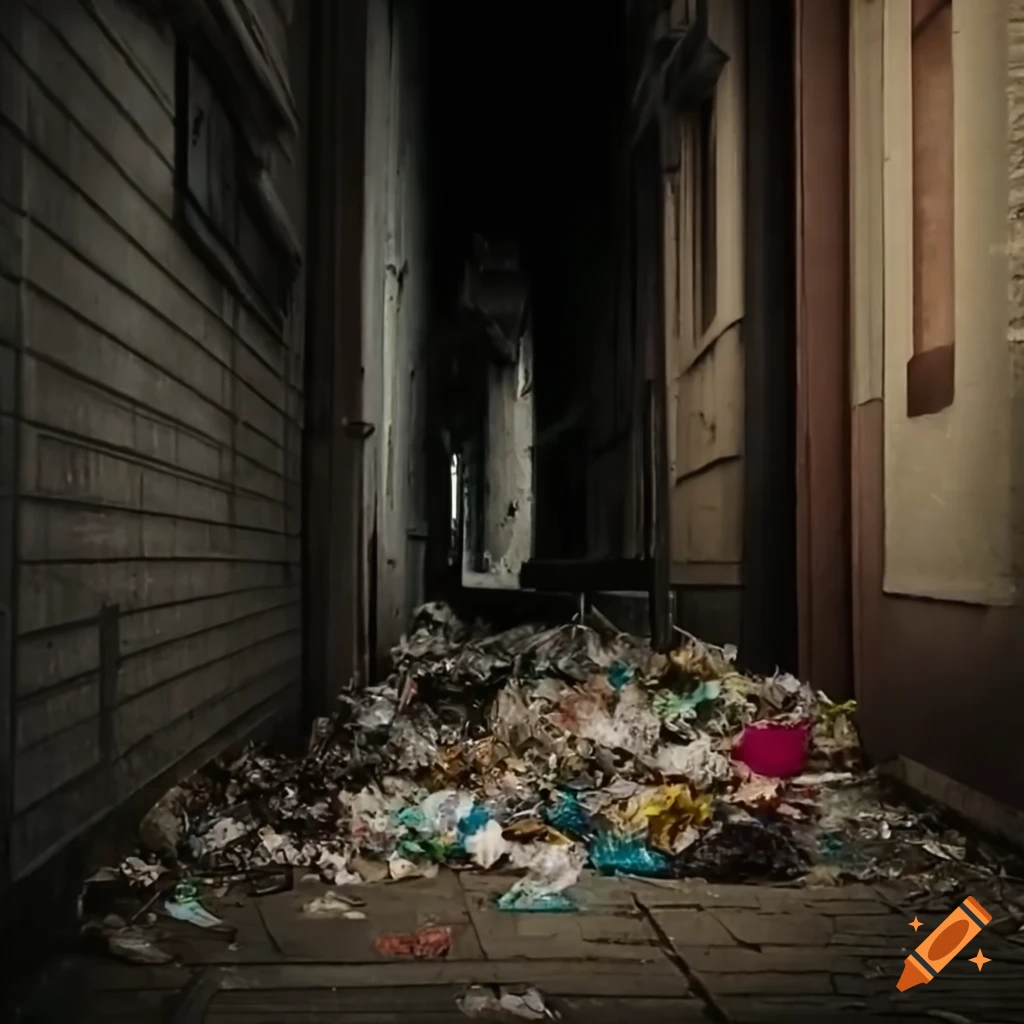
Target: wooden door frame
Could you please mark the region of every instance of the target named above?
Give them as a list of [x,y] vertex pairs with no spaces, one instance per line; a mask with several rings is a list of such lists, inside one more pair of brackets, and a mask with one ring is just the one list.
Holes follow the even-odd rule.
[[842,698],[852,694],[852,576],[849,294],[849,0],[794,0],[796,169],[797,584],[800,672],[831,695]]
[[632,196],[637,242],[633,272],[636,344],[633,350],[642,354],[646,384],[644,398],[644,537],[649,573],[649,607],[652,644],[656,650],[667,650],[673,641],[670,523],[671,500],[668,440],[668,397],[666,336],[664,310],[664,182],[662,152],[663,126],[652,119],[635,142],[632,152],[629,185]]
[[338,691],[360,672],[367,646],[362,615],[365,593],[362,565],[361,510],[363,446],[371,430],[362,421],[362,271],[367,12],[367,0],[316,0],[312,18],[308,193],[307,331],[305,360],[306,414],[303,451],[303,699],[306,716],[330,713]]

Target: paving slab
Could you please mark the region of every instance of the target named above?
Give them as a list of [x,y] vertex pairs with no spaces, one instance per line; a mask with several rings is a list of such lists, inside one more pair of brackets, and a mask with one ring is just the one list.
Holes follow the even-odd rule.
[[487,958],[496,960],[520,958],[540,960],[611,960],[618,959],[655,961],[664,959],[658,935],[640,911],[632,907],[616,912],[596,910],[585,913],[517,913],[499,911],[488,898],[480,894],[466,893],[470,916],[481,946]]
[[261,915],[262,905],[247,898],[229,898],[207,901],[211,911],[236,930],[233,939],[161,916],[151,936],[158,946],[182,963],[190,965],[215,964],[260,963],[283,959],[283,955],[268,932]]
[[341,892],[361,898],[366,905],[357,909],[366,916],[364,920],[350,920],[340,915],[318,916],[304,912],[304,907],[328,889],[322,886],[302,886],[292,891],[258,899],[259,913],[274,946],[285,959],[337,963],[369,963],[396,959],[378,953],[374,941],[386,934],[413,932],[427,926],[442,926],[451,929],[452,943],[447,960],[479,960],[484,955],[465,904],[463,892],[454,874],[442,871],[436,878],[409,880],[402,883],[345,887]]
[[626,889],[631,895],[648,908],[691,908],[706,909],[718,907],[756,909],[760,906],[756,887],[736,885],[711,885],[705,882],[681,880],[610,879]]
[[691,908],[679,908],[654,911],[652,915],[653,919],[675,948],[686,946],[690,947],[721,946],[735,948],[738,944],[735,938],[716,915],[714,911]]
[[825,915],[802,910],[790,913],[771,913],[763,911],[735,910],[717,910],[711,912],[737,942],[747,946],[776,945],[809,946],[813,947],[828,944],[834,931],[833,919]]

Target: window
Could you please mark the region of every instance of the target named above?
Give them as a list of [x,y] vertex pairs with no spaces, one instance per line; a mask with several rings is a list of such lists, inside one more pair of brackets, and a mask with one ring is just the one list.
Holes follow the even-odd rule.
[[912,107],[913,332],[913,355],[908,368],[908,416],[936,413],[952,403],[954,384],[954,150],[952,32],[952,0],[912,0],[911,75]]
[[216,274],[245,301],[279,329],[287,311],[299,263],[299,246],[261,160],[257,158],[213,81],[185,41],[179,43],[176,73],[178,117],[176,147],[177,209],[182,227]]

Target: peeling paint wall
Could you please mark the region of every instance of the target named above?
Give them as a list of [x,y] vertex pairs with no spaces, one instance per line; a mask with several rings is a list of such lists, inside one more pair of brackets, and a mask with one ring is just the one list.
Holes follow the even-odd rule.
[[414,0],[371,0],[368,9],[368,41],[364,258],[363,376],[365,417],[376,429],[366,443],[364,468],[363,540],[366,562],[364,578],[370,583],[366,627],[371,644],[369,673],[400,637],[416,604],[422,599],[427,527],[425,479],[426,339],[428,320],[428,258],[423,164],[424,158],[422,77],[424,8]]
[[532,332],[528,330],[520,341],[518,360],[515,365],[491,363],[488,369],[488,388],[484,470],[486,474],[483,528],[484,567],[482,572],[473,572],[468,551],[464,561],[463,580],[465,586],[501,588],[518,588],[521,567],[533,554],[533,445],[534,441],[533,348]]

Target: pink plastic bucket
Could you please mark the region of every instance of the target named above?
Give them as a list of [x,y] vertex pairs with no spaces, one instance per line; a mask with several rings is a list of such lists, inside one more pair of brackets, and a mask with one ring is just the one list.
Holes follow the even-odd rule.
[[788,725],[766,722],[747,726],[733,750],[733,757],[745,764],[756,774],[771,777],[789,777],[800,773],[806,767],[810,727],[810,723],[805,722],[794,725]]

